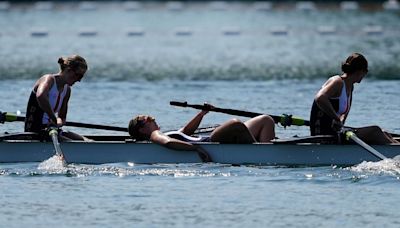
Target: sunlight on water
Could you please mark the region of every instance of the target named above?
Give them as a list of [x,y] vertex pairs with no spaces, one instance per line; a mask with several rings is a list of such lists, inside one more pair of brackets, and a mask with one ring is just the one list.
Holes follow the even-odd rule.
[[310,168],[267,167],[245,166],[236,167],[227,165],[215,164],[161,164],[145,165],[129,163],[122,163],[98,165],[72,164],[65,165],[56,155],[37,165],[34,164],[32,168],[13,165],[0,169],[0,176],[41,176],[62,175],[79,178],[86,177],[94,177],[105,176],[121,178],[132,177],[158,177],[189,178],[194,177],[198,178],[221,177],[227,178],[234,177],[255,177],[262,178],[266,181],[276,182],[287,181],[296,181],[311,180],[316,183],[321,183],[334,181],[349,181],[356,182],[368,179],[373,182],[377,180],[368,178],[374,176],[400,177],[400,156],[393,159],[388,159],[377,162],[364,162],[352,167],[342,168],[334,166],[330,167]]
[[370,173],[380,175],[387,175],[400,176],[400,156],[397,156],[392,159],[386,159],[381,161],[375,162],[367,162],[365,161],[353,167],[348,168],[352,171],[354,171],[362,173]]
[[120,164],[107,164],[98,166],[96,165],[71,164],[65,165],[56,155],[40,163],[36,169],[11,167],[0,169],[0,176],[7,176],[14,175],[18,176],[65,175],[69,177],[78,177],[103,176],[126,177],[140,177],[144,176],[151,177],[171,177],[175,178],[194,177],[228,177],[241,175],[228,168],[226,169],[222,169],[221,165],[217,164],[203,165],[199,164],[193,165],[153,165],[149,166],[145,165],[136,165],[132,167],[132,163],[126,164],[118,163]]
[[128,167],[120,167],[104,165],[104,166],[73,165],[68,166],[68,174],[75,176],[97,176],[110,175],[119,177],[136,176],[166,176],[179,178],[180,177],[203,177],[224,176],[228,176],[232,175],[228,172],[217,170],[208,170],[200,169],[204,166],[192,166],[177,167],[173,165],[166,165],[162,167],[156,167],[152,166],[148,167],[139,166],[131,167],[132,163],[128,163]]
[[308,179],[312,179],[313,178],[313,174],[305,174],[305,177]]
[[[208,102],[218,106],[278,115],[285,113],[308,119],[315,94],[329,76],[340,73],[340,64],[352,51],[363,52],[369,61],[370,72],[361,85],[355,86],[354,103],[347,125],[357,127],[377,124],[390,132],[399,132],[400,112],[399,106],[400,70],[399,10],[384,11],[378,1],[363,1],[376,5],[374,10],[363,4],[342,6],[347,10],[342,11],[338,1],[316,1],[317,4],[289,2],[289,6],[281,5],[280,1],[271,1],[271,5],[256,2],[258,10],[253,10],[253,1],[231,1],[211,3],[199,1],[170,2],[156,1],[127,2],[129,9],[124,9],[119,1],[90,3],[50,1],[52,5],[13,1],[2,5],[0,0],[0,110],[24,115],[27,100],[35,80],[42,74],[58,72],[57,57],[76,53],[88,59],[89,70],[82,83],[76,85],[68,107],[68,120],[125,127],[132,116],[147,113],[156,117],[163,130],[178,129],[198,111],[187,109],[173,109],[168,105],[170,100],[185,100],[191,103]],[[215,164],[137,164],[132,162],[110,163],[101,165],[65,163],[51,154],[36,160],[44,162],[0,163],[0,219],[2,227],[113,227],[117,226],[159,227],[296,227],[300,224],[305,227],[399,227],[399,208],[395,202],[399,201],[400,157],[377,162],[365,162],[351,167],[329,166],[320,167],[238,166]],[[276,135],[280,138],[309,135],[309,127],[293,126],[288,128],[276,127]],[[234,117],[210,112],[201,125],[210,126],[222,123]],[[0,132],[20,132],[24,130],[23,123],[1,123]],[[98,130],[66,127],[67,130],[86,135],[118,134]],[[23,151],[30,151],[29,145]]]

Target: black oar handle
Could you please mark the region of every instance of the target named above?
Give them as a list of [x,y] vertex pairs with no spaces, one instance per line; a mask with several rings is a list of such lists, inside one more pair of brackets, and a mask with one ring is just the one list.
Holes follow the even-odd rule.
[[4,113],[0,111],[0,123],[4,123],[5,121],[5,113]]
[[[206,110],[228,114],[241,116],[248,117],[252,118],[258,116],[263,114],[259,113],[245,111],[233,109],[220,108],[211,106],[206,104],[202,105],[196,104],[189,104],[186,102],[171,101],[170,104],[170,105],[183,107],[188,107],[201,110]],[[279,118],[278,123],[280,120],[280,116],[276,118]],[[273,116],[274,120],[276,119]]]
[[91,124],[86,123],[72,122],[67,121],[66,124],[66,126],[71,126],[75,127],[88,128],[94,129],[109,130],[118,131],[127,132],[128,130],[127,128],[114,126],[103,125]]
[[[208,105],[189,104],[186,102],[172,101],[171,100],[170,105],[182,107],[188,107],[196,109],[213,111],[214,112],[218,112],[232,115],[248,117],[252,118],[263,114],[261,113],[260,113],[245,111],[233,109],[220,108]],[[309,121],[296,118],[292,118],[292,116],[290,115],[277,116],[275,115],[268,115],[270,116],[274,119],[275,123],[280,123],[284,126],[288,126],[293,125],[291,124],[302,126],[300,125],[305,125],[309,126]],[[301,123],[296,123],[299,122]]]
[[[205,104],[203,105],[193,104],[189,104],[185,101],[186,102],[170,101],[170,105],[182,107],[188,107],[201,110],[211,110],[211,106]],[[215,109],[216,108],[212,109],[214,111]]]

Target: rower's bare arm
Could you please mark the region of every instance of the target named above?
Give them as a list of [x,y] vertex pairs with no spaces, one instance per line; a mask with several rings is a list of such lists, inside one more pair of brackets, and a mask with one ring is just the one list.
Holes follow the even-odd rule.
[[70,98],[71,92],[70,86],[69,88],[68,86],[67,91],[65,97],[63,101],[63,103],[58,114],[58,116],[61,120],[61,124],[57,123],[59,125],[64,125],[66,124],[66,120],[68,109],[68,103]]
[[166,135],[160,131],[155,131],[151,134],[150,139],[151,141],[158,144],[166,147],[170,149],[179,150],[192,151],[196,151],[198,150],[197,146],[194,145],[190,143],[180,140],[172,138]]
[[196,149],[193,144],[186,142],[180,140],[174,139],[166,135],[160,131],[155,131],[151,134],[150,139],[151,141],[158,144],[166,147],[170,149],[179,150],[193,151],[196,150]]
[[182,132],[187,135],[192,135],[199,126],[203,118],[208,112],[207,110],[203,110],[200,112],[181,129],[179,130]]
[[333,80],[328,81],[325,86],[321,88],[315,97],[315,101],[321,110],[322,110],[328,115],[335,120],[340,121],[340,118],[336,113],[329,99],[333,97],[337,97],[342,85],[342,82],[338,80],[333,79]]
[[175,139],[172,138],[164,134],[160,131],[154,131],[150,136],[150,140],[154,143],[164,146],[170,149],[176,150],[193,151],[197,151],[200,157],[203,162],[210,162],[212,161],[210,156],[206,150],[200,146],[198,145],[194,145],[190,143]]
[[194,145],[190,143],[175,139],[172,138],[164,134],[160,131],[155,131],[151,134],[150,139],[151,141],[158,144],[174,150],[189,151],[197,151],[203,162],[210,162],[212,161],[210,156],[206,150],[200,146],[198,145]]
[[37,88],[36,93],[37,100],[40,107],[45,113],[47,113],[51,120],[55,123],[57,123],[57,118],[54,112],[51,107],[49,100],[49,92],[54,82],[53,78],[49,76],[44,76],[40,81]]

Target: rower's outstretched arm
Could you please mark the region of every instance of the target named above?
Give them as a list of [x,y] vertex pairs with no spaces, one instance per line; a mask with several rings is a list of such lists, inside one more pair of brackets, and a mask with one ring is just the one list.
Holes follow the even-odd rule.
[[155,131],[151,134],[150,139],[151,141],[158,144],[166,147],[170,149],[177,150],[182,150],[191,151],[195,150],[195,148],[193,144],[176,139],[170,137],[166,135],[160,131]]
[[182,128],[181,127],[180,131],[187,135],[193,135],[195,131],[199,126],[203,118],[208,112],[208,110],[203,110],[200,112]]
[[150,135],[150,140],[154,143],[164,146],[170,149],[176,150],[191,151],[197,151],[203,162],[212,162],[211,158],[206,150],[204,150],[201,146],[190,144],[192,143],[186,142],[172,138],[166,135],[160,131],[155,131]]

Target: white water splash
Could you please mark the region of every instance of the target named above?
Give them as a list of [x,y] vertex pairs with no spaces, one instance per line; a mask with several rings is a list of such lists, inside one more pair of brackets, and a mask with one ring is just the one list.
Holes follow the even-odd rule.
[[[107,176],[109,175],[124,178],[122,177],[139,176],[168,176],[177,178],[192,177],[212,177],[221,176],[228,177],[232,175],[229,171],[223,172],[219,170],[211,171],[213,170],[200,170],[195,167],[180,167],[170,166],[153,168],[149,167],[143,167],[139,166],[131,167],[128,163],[128,167],[121,167],[111,166],[105,165],[99,166],[76,164],[69,164],[68,167],[63,167],[60,165],[60,161],[58,161],[53,157],[46,161],[41,163],[39,169],[43,169],[46,173],[55,174],[68,174],[72,176],[82,177],[91,176]],[[48,160],[52,160],[51,162]]]
[[306,179],[310,180],[315,176],[313,174],[305,174]]
[[56,173],[63,173],[65,170],[66,172],[66,164],[65,160],[61,159],[60,156],[56,155],[55,155],[42,162],[38,165],[38,169]]
[[392,159],[385,159],[381,161],[375,162],[367,162],[365,161],[355,166],[349,168],[350,170],[358,172],[368,172],[374,174],[383,174],[396,176],[400,176],[400,156],[397,156]]

